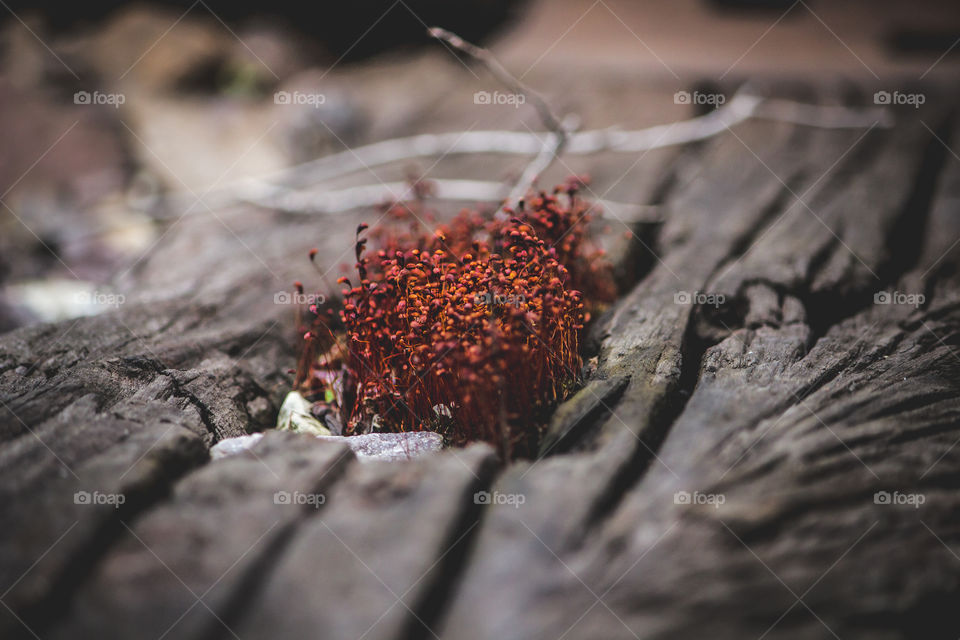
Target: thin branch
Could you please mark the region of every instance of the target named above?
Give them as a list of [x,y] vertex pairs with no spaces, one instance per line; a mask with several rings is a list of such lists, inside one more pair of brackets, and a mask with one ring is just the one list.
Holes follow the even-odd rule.
[[[373,185],[366,185],[331,191],[318,188],[307,190],[292,190],[274,186],[257,191],[251,189],[244,195],[243,202],[268,209],[299,215],[324,215],[335,214],[357,209],[377,206],[387,202],[398,202],[407,201],[415,197],[414,188],[407,182],[392,182]],[[485,202],[489,203],[502,202],[505,196],[505,186],[500,182],[473,180],[436,179],[428,181],[433,189],[431,197],[436,200],[443,201]],[[606,200],[601,200],[594,203],[598,209],[628,223],[653,223],[663,220],[658,206],[636,205]]]
[[433,27],[428,30],[429,35],[446,42],[455,48],[466,53],[484,64],[495,77],[513,91],[523,95],[531,100],[546,128],[558,135],[562,136],[566,134],[560,119],[554,115],[547,102],[536,92],[528,87],[524,83],[514,76],[494,57],[490,51],[466,41],[455,34],[439,27]]
[[562,121],[554,114],[546,100],[507,70],[489,50],[470,43],[450,31],[437,27],[433,27],[427,31],[433,37],[446,42],[455,48],[471,56],[485,65],[496,78],[514,92],[523,95],[531,101],[543,124],[552,134],[552,140],[544,144],[537,156],[530,162],[507,196],[506,203],[513,204],[523,197],[536,181],[563,152],[569,140],[569,134],[574,128],[579,119],[569,118]]
[[[266,175],[258,179],[245,179],[204,193],[204,200],[210,208],[226,207],[241,201],[258,200],[269,195],[282,184],[286,190],[317,185],[323,181],[394,163],[443,155],[499,154],[528,156],[540,153],[544,145],[544,133],[493,130],[428,134],[386,140],[329,155]],[[588,155],[601,152],[636,153],[686,144],[712,138],[749,119],[759,119],[829,129],[887,128],[892,126],[890,112],[882,107],[864,108],[813,105],[765,98],[738,92],[723,106],[703,116],[637,130],[597,129],[570,134],[564,153],[571,155]],[[186,192],[168,194],[168,206],[174,212],[191,204],[197,196]]]
[[[542,174],[548,169],[564,150],[568,140],[566,133],[561,135],[553,134],[550,140],[545,142],[540,152],[526,167],[514,185],[506,199],[508,204],[517,202],[526,195]],[[567,131],[571,131],[576,128],[579,118],[569,115],[562,126]]]

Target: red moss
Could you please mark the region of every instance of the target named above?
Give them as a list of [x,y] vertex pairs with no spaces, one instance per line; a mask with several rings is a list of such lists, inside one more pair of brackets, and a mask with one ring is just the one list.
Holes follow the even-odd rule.
[[[332,316],[316,313],[298,366],[297,387],[308,393],[334,399],[346,434],[374,431],[438,430],[454,445],[480,440],[492,443],[508,456],[529,454],[537,444],[545,411],[571,391],[581,370],[580,335],[591,308],[613,297],[610,269],[586,237],[587,206],[578,199],[573,181],[551,196],[540,194],[514,210],[506,210],[506,220],[489,220],[467,210],[432,233],[386,227],[364,235],[367,225],[358,226],[355,251],[357,282],[343,278],[343,307],[338,314],[342,331],[331,330]],[[403,208],[391,212],[395,219],[404,220]],[[375,242],[376,251],[367,251],[368,236]]]

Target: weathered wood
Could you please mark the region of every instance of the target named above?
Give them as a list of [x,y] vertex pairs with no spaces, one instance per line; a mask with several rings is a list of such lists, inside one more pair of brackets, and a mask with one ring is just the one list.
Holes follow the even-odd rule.
[[[919,310],[903,305],[873,305],[873,296],[886,282],[862,275],[911,267],[910,245],[897,235],[902,218],[928,220],[922,254],[927,260],[946,249],[942,237],[956,227],[956,165],[947,169],[930,215],[914,210],[917,169],[934,139],[924,127],[912,126],[881,136],[874,169],[878,192],[835,184],[830,204],[838,235],[862,251],[865,264],[853,267],[853,257],[835,257],[791,280],[752,285],[741,264],[730,261],[731,281],[748,283],[730,297],[742,295],[742,313],[752,326],[727,326],[721,313],[711,319],[728,337],[708,349],[695,366],[692,391],[645,475],[620,485],[608,518],[585,522],[587,534],[556,534],[555,520],[560,501],[544,509],[539,498],[556,479],[534,484],[556,461],[541,462],[523,479],[520,471],[505,474],[500,485],[524,493],[537,508],[492,511],[479,537],[476,555],[444,627],[454,637],[757,637],[769,630],[773,637],[860,637],[913,637],[952,630],[950,594],[956,594],[958,569],[947,543],[957,535],[947,490],[958,427],[957,290],[951,288]],[[800,239],[822,236],[816,217],[795,215],[791,240],[773,233],[758,239],[754,259],[790,267]],[[853,303],[820,311],[826,334],[820,337],[807,319],[810,290],[855,296]],[[918,293],[939,287],[923,261],[902,277],[900,291]],[[924,509],[874,504],[877,491],[924,495]],[[684,340],[710,340],[718,331],[693,327]],[[477,615],[476,601],[486,596],[499,616]],[[863,231],[865,212],[878,213],[871,234]],[[842,240],[820,242],[831,253],[846,251]],[[952,274],[958,255],[955,249],[941,269]],[[910,578],[918,569],[930,578],[920,587]],[[629,388],[612,414],[636,396]],[[528,558],[523,571],[512,570],[520,554]],[[582,488],[563,495],[578,503]],[[624,316],[638,323],[650,323],[648,316]]]
[[117,638],[146,637],[204,638],[213,632],[229,634],[228,620],[244,602],[240,599],[268,570],[298,522],[324,506],[326,494],[354,458],[347,447],[285,432],[271,432],[247,452],[208,465],[174,485],[170,498],[132,525],[124,521],[120,537],[80,589],[71,611],[50,636],[66,638],[81,637]]
[[309,634],[334,638],[395,638],[400,632],[432,638],[438,606],[446,599],[451,586],[448,564],[462,562],[483,507],[476,494],[487,489],[492,475],[494,458],[491,447],[479,444],[461,451],[452,451],[406,464],[361,464],[352,468],[330,497],[330,505],[300,528],[261,586],[256,603],[239,621],[235,632],[242,637],[301,638]]
[[[53,325],[37,325],[6,335],[0,350],[0,492],[3,521],[35,523],[24,527],[4,527],[0,534],[4,590],[11,588],[2,600],[22,617],[44,619],[62,608],[89,566],[94,566],[128,520],[163,498],[176,478],[208,458],[206,449],[220,438],[266,427],[275,419],[276,408],[290,384],[284,370],[293,357],[291,342],[277,326],[289,308],[274,306],[262,288],[231,294],[226,290],[202,292],[202,304],[183,299],[152,303],[129,303],[114,313]],[[128,496],[120,510],[73,504],[76,490]],[[23,632],[25,627],[4,609],[0,612],[2,628]],[[258,311],[240,316],[235,305]],[[74,521],[80,523],[60,540]]]
[[[100,419],[91,424],[82,414],[83,409],[92,414],[91,401],[80,399],[64,417],[75,418],[77,422],[60,422],[60,429],[76,428],[79,436],[88,435],[93,441],[110,439],[111,445],[80,460],[66,463],[42,483],[27,481],[24,492],[2,500],[2,521],[11,525],[3,527],[0,560],[4,587],[3,602],[8,608],[0,618],[0,629],[5,638],[25,630],[11,613],[16,610],[29,627],[37,626],[53,612],[59,612],[83,575],[94,566],[120,533],[123,520],[132,518],[165,495],[173,481],[188,470],[203,463],[208,455],[201,439],[193,432],[173,421],[172,411],[159,411],[156,420],[138,423],[128,419]],[[28,467],[33,461],[21,458],[7,468]],[[98,495],[109,501],[99,502]]]
[[[299,277],[311,288],[305,250],[317,244],[324,269],[349,260],[354,224],[240,208],[185,219],[121,282],[131,302],[107,316],[19,330],[0,338],[0,513],[12,526],[0,530],[0,636],[78,637],[205,637],[432,637],[480,638],[761,637],[817,637],[927,637],[952,628],[950,604],[960,590],[954,477],[960,461],[958,388],[960,167],[933,134],[948,140],[950,117],[933,110],[902,113],[894,129],[827,131],[780,123],[750,121],[707,143],[642,158],[609,195],[605,189],[626,174],[622,159],[572,160],[553,171],[593,173],[598,196],[659,207],[666,222],[642,229],[607,219],[625,295],[595,327],[596,356],[586,388],[557,410],[543,460],[513,464],[496,475],[490,451],[480,447],[407,463],[356,464],[324,444],[274,434],[250,455],[209,463],[205,450],[220,439],[268,427],[290,382],[292,311],[272,298]],[[272,494],[282,491],[322,492],[328,501],[316,512],[273,504]],[[76,490],[127,496],[120,509],[73,504]],[[924,495],[920,509],[873,504],[876,490]],[[881,290],[927,296],[920,308],[872,303]],[[484,169],[486,158],[444,163],[443,175],[467,177]],[[483,488],[510,502],[483,506],[472,499]],[[470,85],[446,96],[446,112],[459,109]],[[685,305],[677,295],[699,293],[724,299]],[[644,232],[617,247],[616,237],[628,229]],[[402,178],[403,167],[387,166],[376,175]],[[723,504],[697,504],[698,496],[722,496]],[[692,504],[676,503],[679,491],[690,492]]]

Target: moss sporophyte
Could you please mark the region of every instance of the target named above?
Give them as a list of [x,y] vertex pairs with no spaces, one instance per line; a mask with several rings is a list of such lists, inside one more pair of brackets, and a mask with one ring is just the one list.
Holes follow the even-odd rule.
[[338,313],[312,305],[303,329],[303,346],[296,374],[295,388],[313,403],[313,413],[345,435],[384,431],[438,431],[453,445],[486,440],[508,457],[524,456],[535,450],[548,411],[577,385],[581,367],[580,344],[582,328],[599,306],[613,299],[611,268],[587,235],[589,205],[578,197],[579,180],[572,179],[549,195],[542,192],[492,220],[467,210],[428,233],[408,205],[395,205],[388,210],[389,223],[370,231],[364,223],[358,227],[355,241],[356,278],[341,278],[343,301]]

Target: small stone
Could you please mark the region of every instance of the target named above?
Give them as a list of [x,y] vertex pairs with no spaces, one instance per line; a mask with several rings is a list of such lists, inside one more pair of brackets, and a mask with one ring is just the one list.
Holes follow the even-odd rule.
[[391,433],[375,433],[352,436],[321,436],[320,440],[342,442],[350,446],[359,461],[394,461],[410,459],[440,451],[443,446],[443,437],[438,433],[426,431],[419,432]]
[[256,433],[252,434],[223,439],[210,449],[211,459],[215,460],[240,453],[252,447],[263,437],[263,433]]
[[[326,435],[316,436],[321,440],[347,444],[361,462],[378,461],[397,461],[411,459],[440,451],[443,447],[443,439],[440,434],[432,432],[408,432],[404,433],[383,433],[352,436],[336,436]],[[263,437],[263,433],[251,434],[222,440],[211,448],[210,453],[213,460],[241,453],[251,448]]]
[[312,414],[312,404],[296,391],[291,391],[286,397],[280,409],[277,421],[277,429],[310,434],[318,436],[331,436],[331,431]]

